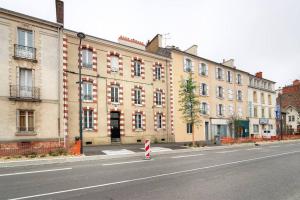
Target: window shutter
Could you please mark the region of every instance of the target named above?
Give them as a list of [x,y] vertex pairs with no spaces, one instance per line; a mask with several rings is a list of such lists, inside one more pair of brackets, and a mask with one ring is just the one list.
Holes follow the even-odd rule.
[[225,74],[225,70],[223,68],[222,70],[222,80],[224,80]]
[[191,66],[192,64],[191,69],[191,70],[193,73],[195,69],[194,68],[194,61],[191,60]]
[[202,94],[202,84],[204,83],[201,83],[199,88],[199,92],[201,96]]
[[219,107],[217,103],[216,108],[216,114],[218,117],[219,113]]
[[209,96],[209,88],[208,84],[206,85],[207,91],[207,96]]
[[241,90],[241,100],[245,99],[243,97],[243,92]]
[[203,103],[204,102],[200,101],[200,113],[202,113],[203,109]]
[[238,74],[236,74],[236,83],[238,83]]
[[224,99],[225,97],[225,92],[223,91],[225,91],[223,87],[222,88],[222,94]]
[[210,110],[209,104],[207,102],[207,114],[209,114]]
[[238,89],[236,92],[236,98],[238,101]]
[[16,127],[18,132],[19,124],[19,117],[20,111],[18,110],[16,110]]
[[226,109],[226,108],[223,104],[222,109],[223,115],[225,115]]
[[219,88],[220,87],[216,86],[216,97],[219,97]]
[[242,85],[242,75],[240,75],[240,80]]
[[184,57],[184,61],[183,66],[184,64],[183,69],[185,73],[186,71],[186,66],[187,62],[186,61],[186,57]]
[[202,72],[201,63],[198,65],[198,73],[200,76]]
[[230,83],[234,82],[233,81],[233,74],[231,72],[230,77]]
[[205,65],[205,73],[207,77],[208,75],[208,65]]
[[215,76],[217,80],[218,78],[218,67],[216,67],[215,70]]

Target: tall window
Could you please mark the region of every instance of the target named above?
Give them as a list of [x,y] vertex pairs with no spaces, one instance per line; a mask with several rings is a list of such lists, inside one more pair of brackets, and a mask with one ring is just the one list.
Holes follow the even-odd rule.
[[224,116],[224,106],[222,104],[218,104],[217,107],[217,115],[222,116]]
[[86,82],[84,82],[82,86],[83,88],[83,100],[85,101],[89,101],[93,99],[92,96],[92,87],[93,87],[92,83]]
[[82,66],[88,68],[92,68],[92,62],[93,54],[92,50],[88,49],[83,49],[82,52]]
[[192,134],[192,124],[191,123],[187,123],[186,126],[187,134]]
[[209,107],[207,103],[206,102],[202,102],[201,105],[200,109],[200,113],[206,115],[208,114]]
[[264,104],[265,104],[265,102],[264,93],[261,93],[261,103]]
[[242,84],[242,78],[241,74],[237,74],[237,84]]
[[30,110],[18,110],[18,127],[18,131],[23,131],[25,132],[34,131],[34,111]]
[[140,113],[136,113],[135,116],[135,128],[137,129],[141,129],[142,127],[142,114]]
[[258,117],[258,110],[256,106],[254,108],[254,117]]
[[201,83],[200,88],[200,95],[205,96],[209,95],[208,94],[208,85],[204,83]]
[[134,95],[135,99],[134,97],[134,103],[138,105],[142,104],[141,103],[141,89],[135,89],[134,92],[135,97]]
[[161,66],[157,65],[156,67],[155,65],[155,78],[156,80],[160,80],[161,78]]
[[272,103],[271,95],[268,95],[268,104],[271,105]]
[[115,56],[111,56],[111,71],[114,72],[118,72],[119,70],[119,57]]
[[111,89],[111,102],[114,103],[119,103],[119,87],[117,86],[112,86]]
[[156,92],[156,96],[155,101],[156,105],[160,105],[158,106],[162,105],[162,93],[160,92]]
[[227,82],[231,83],[232,81],[232,75],[231,71],[227,71]]
[[265,109],[263,107],[261,110],[262,114],[262,118],[265,118]]
[[254,133],[258,133],[259,131],[259,125],[254,124],[253,127],[253,131]]
[[134,76],[141,76],[141,62],[137,60],[135,60],[134,63]]
[[242,91],[238,90],[237,93],[237,99],[238,101],[242,101]]
[[257,103],[257,92],[255,91],[253,91],[253,99],[254,103]]
[[84,110],[84,129],[93,129],[93,110]]
[[217,67],[216,70],[216,78],[219,80],[223,80],[223,73],[224,73],[222,68]]
[[189,72],[193,71],[192,70],[192,60],[188,58],[187,57],[184,61],[184,71]]
[[28,47],[33,47],[33,35],[32,31],[22,29],[18,28],[18,45],[20,45]]
[[199,74],[203,76],[208,76],[208,67],[205,63],[201,63],[199,66]]
[[224,94],[223,87],[219,86],[217,88],[217,97],[222,98],[224,98]]
[[157,127],[158,129],[162,128],[162,114],[158,113],[160,114],[157,114]]
[[270,107],[268,110],[269,118],[272,118],[272,109]]
[[33,90],[32,83],[33,85],[32,75],[32,71],[33,70],[29,69],[20,68],[19,85],[20,98],[21,97],[33,97]]

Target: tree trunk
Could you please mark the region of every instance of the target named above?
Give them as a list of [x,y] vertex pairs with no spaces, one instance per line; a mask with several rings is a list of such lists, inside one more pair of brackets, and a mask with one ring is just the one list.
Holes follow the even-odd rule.
[[195,147],[195,142],[194,129],[194,123],[192,123],[192,146]]

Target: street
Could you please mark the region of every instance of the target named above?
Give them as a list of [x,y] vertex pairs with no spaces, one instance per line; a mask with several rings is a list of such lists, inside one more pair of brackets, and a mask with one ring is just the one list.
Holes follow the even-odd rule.
[[108,200],[173,199],[232,200],[268,199],[277,200],[287,200],[300,199],[300,142],[290,142],[292,143],[272,144],[257,146],[249,146],[229,148],[218,148],[205,151],[196,151],[180,153],[173,153],[158,155],[149,160],[136,157],[76,162],[70,163],[20,167],[0,168],[0,199],[99,199]]

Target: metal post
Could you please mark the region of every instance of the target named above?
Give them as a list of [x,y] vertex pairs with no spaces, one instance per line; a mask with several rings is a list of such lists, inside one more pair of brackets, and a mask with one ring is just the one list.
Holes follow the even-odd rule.
[[280,113],[280,124],[281,136],[281,140],[283,140],[283,123],[282,116],[283,118],[282,113],[282,94],[279,93],[279,99]]
[[78,49],[79,53],[78,52],[79,62],[79,67],[78,65],[79,71],[79,124],[80,142],[80,154],[83,154],[83,137],[82,120],[82,89],[81,72],[82,67],[81,56],[81,44],[83,38],[84,40],[85,36],[86,35],[80,32],[77,35],[77,36],[80,40]]

